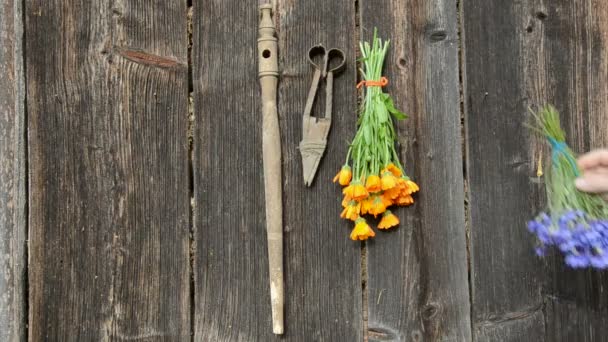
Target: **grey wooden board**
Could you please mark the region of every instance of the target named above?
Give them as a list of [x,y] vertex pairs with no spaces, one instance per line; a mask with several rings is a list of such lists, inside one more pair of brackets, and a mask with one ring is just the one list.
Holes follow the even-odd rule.
[[[286,233],[285,242],[288,302],[287,311],[287,329],[291,329],[288,340],[309,341],[360,341],[362,336],[362,302],[360,266],[360,243],[350,240],[349,235],[353,227],[352,223],[340,218],[342,194],[340,186],[330,181],[343,165],[348,146],[347,141],[353,138],[356,130],[356,70],[354,38],[355,16],[346,14],[355,12],[354,2],[347,0],[311,0],[305,1],[279,1],[280,63],[282,74],[279,90],[279,113],[281,117],[284,175],[285,229]],[[314,181],[310,188],[304,187],[300,154],[297,147],[302,137],[302,115],[314,70],[306,58],[309,48],[320,43],[327,48],[340,48],[346,53],[346,69],[334,78],[332,124],[327,147]],[[313,116],[323,117],[325,112],[325,84],[321,84],[313,109]]]
[[[576,152],[584,152],[590,149],[608,146],[608,77],[608,4],[599,0],[583,2],[576,4],[565,0],[548,3],[534,12],[537,17],[542,17],[541,24],[536,26],[534,34],[542,35],[542,48],[539,53],[545,62],[547,92],[547,97],[559,110],[568,137],[568,141]],[[604,341],[606,336],[608,298],[605,294],[608,283],[608,273],[596,271],[577,271],[566,268],[561,259],[548,260],[547,293],[551,296],[546,309],[547,341]]]
[[188,109],[186,1],[134,1],[124,2],[27,0],[25,12],[27,39],[26,48],[29,137],[30,204],[29,339],[33,341],[165,340],[184,341],[190,338],[189,215],[188,147],[187,135]]
[[546,333],[547,331],[546,341],[575,341],[586,342],[605,341],[608,334],[608,311],[605,306],[597,310],[590,310],[587,303],[579,301],[563,300],[554,297],[548,299],[545,311],[547,316],[546,322],[547,326]]
[[[286,340],[303,341],[413,340],[476,341],[603,341],[606,334],[607,276],[600,272],[567,270],[559,258],[535,259],[525,222],[543,207],[542,178],[535,177],[539,158],[548,148],[521,125],[528,119],[527,107],[553,102],[560,111],[573,148],[580,152],[607,145],[608,69],[608,4],[604,1],[495,1],[473,0],[304,1],[276,0],[281,70],[279,109],[283,148],[286,297]],[[31,340],[149,340],[272,341],[268,284],[261,151],[261,121],[256,57],[257,4],[232,1],[194,1],[194,41],[192,65],[195,105],[193,179],[189,179],[187,1],[103,1],[9,0],[0,8],[0,288],[0,340],[23,341],[28,332]],[[356,124],[355,57],[359,32],[368,40],[375,25],[393,43],[387,60],[388,90],[412,119],[398,124],[403,161],[421,189],[416,206],[397,210],[403,224],[365,244],[365,278],[361,278],[360,245],[349,240],[350,223],[340,219],[340,188],[329,181],[342,162]],[[319,43],[346,50],[349,68],[335,80],[333,125],[330,142],[312,189],[303,187],[298,143],[301,138],[301,113],[313,73],[305,58],[309,46]],[[460,32],[466,157],[465,179],[469,197],[470,299],[468,291],[458,78],[458,36]],[[25,266],[28,210],[30,235],[29,275]],[[26,19],[25,68],[22,61],[22,17]],[[192,190],[194,194],[193,222],[188,218]],[[29,304],[29,333],[25,320]],[[325,108],[318,100],[315,113]],[[189,241],[189,225],[196,227]],[[458,8],[462,27],[458,33]],[[24,88],[27,92],[27,121]]]
[[[542,304],[541,292],[543,277],[543,269],[540,262],[532,253],[534,241],[525,228],[526,223],[538,210],[537,201],[541,185],[536,176],[535,159],[540,153],[531,134],[522,124],[528,119],[527,108],[533,101],[532,89],[526,87],[528,73],[525,56],[532,43],[525,40],[526,27],[521,16],[528,12],[524,3],[476,1],[463,2],[465,86],[465,112],[467,152],[467,178],[469,187],[472,314],[474,331],[480,332],[478,325],[486,321],[503,322],[514,313],[530,311]],[[525,328],[543,331],[542,321],[536,320],[537,326]],[[520,336],[520,331],[503,329],[504,333]],[[533,98],[540,99],[543,95],[535,94]],[[507,341],[512,337],[503,335]],[[482,340],[483,333],[476,338]]]
[[497,341],[504,342],[519,342],[542,341],[545,339],[545,330],[538,327],[543,327],[545,321],[543,311],[538,308],[538,310],[516,314],[501,321],[497,321],[477,322],[475,331],[476,341],[485,342],[493,342]]
[[[278,1],[277,21],[281,75],[279,94],[279,114],[282,143],[286,299],[285,334],[281,339],[289,341],[357,341],[361,339],[361,322],[360,245],[349,240],[350,224],[340,219],[340,189],[330,182],[346,154],[346,140],[355,132],[355,70],[353,40],[349,35],[354,29],[354,16],[335,17],[335,13],[354,13],[354,2],[317,0],[303,2]],[[258,15],[257,6],[244,6],[241,1],[200,1],[194,7],[193,77],[196,119],[194,161],[195,211],[195,341],[271,341],[277,339],[272,335],[266,245],[261,134],[262,128],[257,71],[257,35]],[[322,163],[313,188],[304,188],[299,151],[295,149],[301,138],[301,117],[312,74],[306,59],[307,48],[318,43],[345,49],[348,59],[348,70],[334,81],[334,124],[326,157]]]
[[[257,80],[257,27],[258,11],[255,3],[245,7],[240,1],[199,1],[193,8],[193,47],[192,51],[195,123],[193,164],[194,170],[194,276],[195,292],[194,341],[272,341],[272,332],[264,219],[264,194],[261,153],[261,119]],[[214,20],[203,20],[206,16]]]
[[454,1],[382,1],[360,1],[362,39],[370,41],[374,27],[378,27],[379,37],[392,40],[385,66],[385,74],[389,79],[388,91],[399,106],[410,115],[410,119],[397,124],[401,154],[406,170],[421,187],[414,206],[395,210],[401,220],[400,226],[393,231],[377,233],[376,238],[367,243],[367,278],[370,341],[466,341],[471,339],[469,296],[464,211],[464,192],[462,164],[459,91],[457,10]]
[[[574,149],[583,153],[593,147],[606,146],[606,99],[607,95],[606,38],[607,26],[604,18],[608,11],[606,4],[601,1],[580,2],[560,1],[545,3],[538,1],[504,2],[468,1],[464,3],[464,15],[466,67],[466,98],[469,159],[468,167],[471,196],[473,321],[480,340],[486,335],[477,327],[487,321],[511,325],[509,318],[523,312],[531,313],[546,304],[544,322],[535,319],[503,330],[505,340],[516,340],[528,331],[543,332],[541,341],[602,340],[601,308],[605,307],[606,300],[602,293],[606,285],[606,275],[593,271],[575,271],[566,269],[561,258],[554,256],[539,261],[532,253],[533,239],[526,231],[525,222],[543,208],[542,178],[536,177],[539,155],[548,153],[546,146],[522,125],[529,119],[527,107],[537,108],[546,103],[553,103],[562,113],[562,121]],[[573,316],[589,318],[593,323],[571,320]],[[573,303],[577,305],[553,305],[551,301]]]
[[25,114],[24,107],[25,99],[23,65],[23,19],[22,2],[9,0],[0,7],[0,65],[0,341],[14,342],[25,341],[26,305],[26,231],[27,227],[26,214],[26,176]]

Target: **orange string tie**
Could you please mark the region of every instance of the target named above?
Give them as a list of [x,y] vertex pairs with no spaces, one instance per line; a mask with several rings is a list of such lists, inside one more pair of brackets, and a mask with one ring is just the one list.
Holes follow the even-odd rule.
[[372,80],[364,80],[358,83],[356,87],[358,89],[365,85],[366,87],[375,86],[383,87],[387,85],[388,85],[388,79],[385,77],[380,77],[382,78],[378,81]]

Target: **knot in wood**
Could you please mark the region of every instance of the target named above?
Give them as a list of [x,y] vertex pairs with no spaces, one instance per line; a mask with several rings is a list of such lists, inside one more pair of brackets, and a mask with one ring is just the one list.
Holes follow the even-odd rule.
[[538,11],[537,13],[536,11],[535,17],[540,20],[542,21],[543,20],[547,19],[548,15],[546,13],[542,11]]
[[429,38],[431,42],[439,42],[444,40],[447,38],[447,34],[445,30],[435,30],[430,33]]
[[439,310],[439,305],[432,303],[425,305],[422,309],[422,318],[425,320],[429,320],[433,318],[438,314]]
[[413,330],[411,334],[412,340],[416,342],[421,342],[423,340],[422,333],[420,330]]

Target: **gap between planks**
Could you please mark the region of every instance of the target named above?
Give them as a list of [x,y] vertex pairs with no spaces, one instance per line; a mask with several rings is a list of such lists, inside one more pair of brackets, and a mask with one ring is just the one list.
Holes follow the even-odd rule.
[[[467,266],[467,275],[469,295],[469,305],[470,309],[469,313],[470,319],[470,327],[472,334],[474,331],[473,308],[472,268],[471,253],[471,238],[470,215],[469,201],[468,170],[468,163],[467,146],[466,142],[467,136],[465,110],[465,52],[463,42],[464,42],[463,11],[463,0],[456,0],[457,24],[458,55],[459,87],[459,106],[461,122],[461,149],[463,174],[464,212],[464,224],[466,248]],[[474,334],[471,338],[475,339]]]
[[[361,277],[362,321],[363,341],[368,342],[370,334],[369,329],[369,294],[367,284],[368,277],[367,270],[367,243],[362,240],[361,245],[360,275]],[[355,10],[354,17],[355,27],[354,38],[356,66],[356,70],[358,70],[362,67],[360,59],[360,52],[358,48],[358,44],[362,33],[360,32],[362,21],[360,10],[359,0],[354,0],[354,6]],[[363,99],[361,92],[357,92],[357,107],[358,109]],[[359,82],[359,73],[357,72],[356,81]]]
[[195,206],[194,189],[194,171],[193,167],[194,137],[194,121],[195,117],[194,112],[193,85],[192,51],[193,41],[193,5],[192,0],[187,0],[187,11],[186,15],[187,25],[187,54],[188,100],[188,127],[187,131],[188,149],[188,172],[189,194],[189,273],[190,287],[189,291],[190,313],[190,341],[194,342],[195,330],[195,279],[194,275],[195,259],[194,228],[194,210]]
[[27,66],[25,62],[26,54],[26,31],[25,27],[26,17],[26,0],[15,0],[14,17],[14,23],[16,39],[16,45],[14,53],[15,70],[18,94],[21,94],[21,98],[17,98],[15,108],[22,113],[21,132],[19,132],[23,146],[20,157],[23,158],[23,237],[23,263],[24,267],[23,272],[23,284],[20,285],[23,291],[23,296],[22,300],[23,310],[22,322],[19,322],[24,325],[22,338],[24,342],[29,342],[29,313],[30,309],[29,296],[29,233],[30,226],[29,221],[29,156],[28,125],[27,99],[26,82],[25,78]]

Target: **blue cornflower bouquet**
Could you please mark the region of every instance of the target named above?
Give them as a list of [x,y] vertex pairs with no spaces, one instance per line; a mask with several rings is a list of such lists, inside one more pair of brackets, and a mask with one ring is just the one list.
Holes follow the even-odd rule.
[[535,250],[537,255],[544,256],[550,247],[554,247],[564,255],[566,264],[574,268],[580,268],[591,267],[601,269],[608,269],[608,205],[599,195],[580,192],[575,186],[575,180],[579,175],[579,171],[574,154],[565,141],[565,134],[560,125],[559,113],[551,106],[546,106],[537,114],[532,113],[537,123],[530,127],[546,138],[552,149],[551,164],[546,176],[547,212],[540,213],[536,218],[528,223],[528,230],[536,236],[538,241]]

